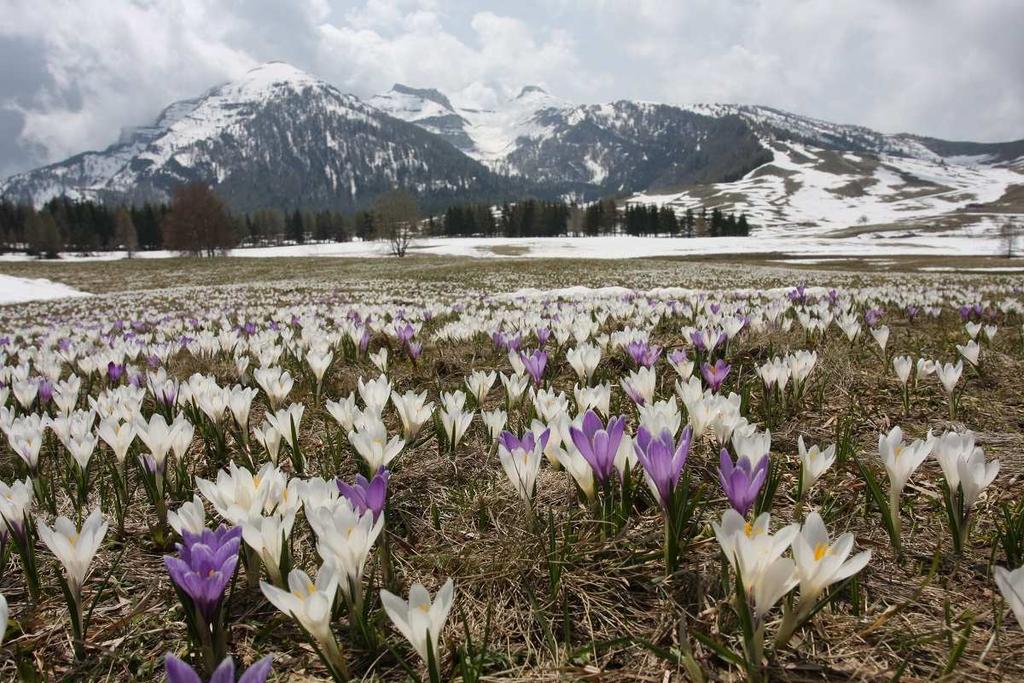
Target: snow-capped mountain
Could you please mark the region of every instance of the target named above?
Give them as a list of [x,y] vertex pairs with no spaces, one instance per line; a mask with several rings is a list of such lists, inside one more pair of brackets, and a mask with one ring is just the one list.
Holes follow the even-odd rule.
[[386,114],[308,74],[277,61],[252,69],[242,79],[217,87],[198,98],[177,102],[166,108],[153,125],[126,132],[119,141],[102,152],[86,152],[55,164],[12,177],[0,185],[0,195],[19,200],[30,199],[38,205],[57,195],[84,198],[142,200],[165,199],[176,184],[197,180],[209,183],[233,206],[242,210],[267,206],[350,209],[368,205],[375,196],[396,186],[411,189],[427,201],[489,195],[499,191],[503,180],[435,135]]
[[602,105],[577,105],[552,96],[538,86],[528,86],[493,110],[454,106],[449,98],[435,89],[414,89],[397,83],[391,90],[370,99],[371,105],[441,136],[472,157],[501,173],[522,176],[538,183],[559,186],[587,196],[736,178],[770,158],[750,130],[736,116],[710,116],[671,106],[622,100]]
[[[520,175],[540,183],[557,183],[584,196],[626,193],[630,201],[668,203],[680,210],[704,206],[748,213],[754,225],[791,229],[870,227],[923,221],[960,228],[975,221],[970,217],[948,215],[999,201],[1016,186],[1024,186],[1024,140],[1006,143],[953,142],[906,134],[886,135],[862,126],[837,124],[761,106],[705,104],[679,106],[627,101],[598,105],[575,105],[531,87],[490,111],[460,107],[438,90],[421,90],[399,85],[369,101],[375,106],[446,138],[470,156],[500,172]],[[1021,212],[1017,200],[997,206],[999,213]],[[986,220],[993,226],[998,216]]]
[[869,230],[921,224],[959,229],[977,224],[983,213],[991,225],[1009,215],[1024,216],[1024,140],[1005,143],[952,142],[907,134],[886,135],[861,126],[835,124],[762,106],[701,104],[681,106],[621,100],[605,104],[577,105],[529,85],[489,108],[471,107],[438,90],[400,85],[364,101],[286,64],[270,62],[199,97],[170,104],[152,125],[126,132],[118,142],[101,152],[89,152],[0,182],[0,196],[40,204],[57,195],[138,201],[164,198],[182,181],[209,182],[236,210],[264,207],[353,209],[369,205],[377,195],[396,186],[412,190],[428,208],[451,202],[565,196],[591,199],[614,194],[631,201],[666,203],[678,209],[719,207],[746,213],[762,229]]

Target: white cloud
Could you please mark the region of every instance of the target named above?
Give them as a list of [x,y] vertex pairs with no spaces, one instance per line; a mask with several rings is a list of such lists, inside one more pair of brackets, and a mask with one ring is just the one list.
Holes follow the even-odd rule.
[[487,105],[530,82],[571,100],[597,102],[627,97],[680,102],[719,101],[761,103],[833,120],[963,139],[1008,139],[1024,136],[1024,80],[1020,76],[1024,45],[1017,34],[1024,21],[1024,3],[1016,0],[630,0],[523,0],[513,4],[482,0],[248,0],[242,4],[212,0],[78,0],[72,3],[5,0],[0,45],[5,69],[43,75],[17,79],[0,77],[0,151],[32,150],[20,158],[0,160],[0,173],[43,156],[50,161],[113,142],[121,126],[147,123],[170,101],[194,95],[263,61],[282,58],[360,96],[375,93],[397,81],[420,87],[437,87],[461,101]]

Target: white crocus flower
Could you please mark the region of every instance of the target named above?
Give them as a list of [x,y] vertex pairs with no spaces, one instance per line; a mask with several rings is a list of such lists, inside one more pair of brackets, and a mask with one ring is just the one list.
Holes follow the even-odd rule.
[[0,594],[0,646],[2,646],[7,629],[9,613],[8,603],[4,595]]
[[369,353],[368,357],[372,363],[382,374],[387,372],[388,366],[388,350],[386,347],[382,347],[377,353]]
[[321,385],[325,374],[333,358],[333,353],[326,349],[311,350],[306,355],[305,359],[316,380],[317,386]]
[[959,481],[963,494],[963,505],[966,511],[973,507],[982,493],[995,479],[1000,469],[999,459],[986,462],[983,450],[975,447],[967,458],[959,460],[957,464]]
[[490,411],[481,411],[481,418],[486,428],[491,441],[495,442],[506,425],[508,416],[507,412],[501,409],[497,409]]
[[341,426],[344,431],[349,432],[353,429],[355,420],[360,412],[356,405],[356,401],[355,394],[350,394],[338,401],[333,401],[329,400],[325,402],[325,407],[332,418]]
[[904,443],[902,430],[897,425],[888,434],[880,435],[878,444],[879,454],[888,475],[891,489],[897,497],[901,494],[909,478],[924,461],[932,451],[935,441],[930,432],[926,440],[916,440],[908,445]]
[[439,411],[441,422],[447,441],[449,449],[454,449],[461,441],[470,426],[474,413],[462,411],[457,409],[446,409]]
[[202,499],[195,493],[191,501],[186,501],[176,510],[168,511],[168,523],[181,537],[186,532],[195,535],[200,535],[205,528],[205,510]]
[[382,420],[376,418],[368,420],[362,425],[348,434],[349,442],[356,451],[366,462],[371,472],[375,472],[389,465],[392,460],[401,452],[406,443],[397,435],[388,440],[387,429]]
[[581,382],[590,383],[601,359],[601,348],[588,344],[582,344],[576,348],[567,350],[565,355],[567,361],[573,369]]
[[919,358],[916,363],[915,382],[919,381],[932,374],[935,373],[940,364],[936,361]]
[[91,563],[103,540],[108,526],[101,512],[97,509],[91,512],[79,530],[69,518],[58,516],[52,529],[41,520],[37,521],[37,535],[64,567],[65,577],[73,595],[79,595],[81,588],[88,576]]
[[433,649],[433,661],[440,662],[439,649],[440,637],[452,605],[454,596],[454,582],[449,578],[437,593],[436,598],[432,601],[425,587],[419,583],[412,584],[408,602],[386,590],[381,591],[380,597],[385,611],[397,629],[410,643],[425,662],[429,660],[427,645],[428,635]]
[[147,423],[141,417],[137,418],[135,428],[139,437],[147,447],[157,466],[158,470],[162,470],[167,454],[172,448],[174,441],[174,422],[170,426],[161,414],[153,413]]
[[620,380],[621,385],[628,396],[638,405],[643,405],[653,401],[656,385],[656,371],[652,368],[641,367],[635,371],[631,371],[626,377]]
[[505,391],[508,404],[515,405],[519,403],[526,391],[529,385],[529,379],[521,374],[523,373],[517,373],[510,376],[500,373],[499,375]]
[[338,647],[331,626],[333,605],[338,586],[339,578],[335,569],[330,563],[324,563],[318,571],[315,584],[306,573],[298,569],[293,569],[287,577],[288,591],[262,581],[260,583],[261,590],[267,599],[283,613],[293,617],[333,657],[337,654]]
[[94,434],[90,433],[82,436],[74,436],[70,437],[67,446],[69,452],[76,463],[82,471],[86,470],[97,445],[98,439]]
[[593,500],[596,494],[596,488],[593,468],[573,444],[567,449],[558,448],[557,460],[572,477],[588,499]]
[[836,458],[836,444],[831,444],[823,452],[817,444],[809,449],[806,448],[802,434],[798,439],[798,448],[802,471],[800,493],[802,497],[833,464]]
[[280,444],[282,439],[282,435],[269,421],[265,421],[262,425],[253,429],[253,435],[256,440],[265,450],[271,462],[276,464],[279,458]]
[[250,387],[246,388],[236,384],[230,391],[228,398],[228,407],[242,435],[247,434],[249,417],[252,403],[258,392],[255,388]]
[[905,385],[908,383],[913,367],[913,361],[910,356],[898,356],[893,358],[892,364],[896,375],[902,384]]
[[1024,566],[1011,571],[1003,567],[993,566],[994,578],[998,588],[1014,614],[1020,627],[1024,630]]
[[322,559],[336,567],[345,580],[339,582],[343,592],[350,602],[357,600],[360,593],[363,573],[366,561],[377,538],[383,529],[385,516],[381,514],[374,523],[372,510],[360,515],[340,499],[336,505],[321,507],[308,516],[308,520],[318,539],[317,550]]
[[961,356],[969,362],[972,366],[976,366],[979,364],[980,352],[980,346],[977,341],[972,339],[966,345],[956,345],[956,347]]
[[304,411],[304,405],[300,403],[290,404],[287,408],[278,409],[275,413],[267,413],[266,420],[281,436],[285,443],[294,450],[295,445],[293,436],[297,436],[299,432]]
[[527,436],[532,436],[533,448],[528,450],[521,445],[515,446],[510,450],[503,441],[499,438],[498,449],[499,460],[509,480],[520,497],[529,504],[533,496],[536,482],[546,445],[546,439],[532,434]]
[[610,412],[611,388],[611,384],[601,384],[591,387],[580,387],[578,384],[574,386],[574,397],[578,414],[584,414],[588,410],[593,409],[600,413],[607,418]]
[[794,560],[780,557],[790,546],[799,532],[799,525],[793,524],[779,530],[775,535],[769,534],[770,515],[764,512],[752,523],[747,523],[740,514],[731,508],[724,513],[720,524],[712,523],[715,535],[727,559],[742,578],[755,618],[760,621],[782,597],[788,593],[798,582]]
[[403,429],[403,438],[408,442],[414,440],[422,428],[432,418],[434,404],[426,402],[427,396],[426,392],[418,394],[413,391],[408,391],[404,394],[392,393],[391,400],[402,423]]
[[227,468],[218,471],[215,482],[200,478],[196,478],[196,484],[204,498],[211,503],[218,514],[232,525],[237,526],[254,515],[259,515],[264,508],[270,489],[264,483],[277,468],[268,463],[256,475],[230,461]]
[[478,406],[482,406],[484,401],[494,384],[497,378],[497,373],[493,371],[489,373],[479,371],[475,371],[465,378],[466,385],[470,393],[474,398]]
[[874,339],[882,351],[885,351],[890,334],[890,330],[887,326],[883,325],[876,328],[871,328],[870,331]]
[[357,379],[357,388],[366,408],[380,416],[387,404],[391,394],[391,385],[389,380],[386,375],[382,374],[377,379],[364,382],[362,378]]
[[283,583],[280,565],[283,551],[291,534],[294,521],[294,512],[284,516],[277,514],[255,517],[245,520],[242,524],[244,541],[259,557],[264,565],[271,580],[276,586]]
[[810,610],[821,593],[832,584],[843,580],[857,573],[865,567],[871,556],[871,551],[865,551],[849,558],[853,545],[854,539],[851,533],[842,534],[835,542],[831,542],[823,521],[816,511],[809,514],[800,531],[793,541],[792,550],[800,585],[800,605],[798,613],[804,610]]
[[112,450],[118,463],[124,463],[129,450],[136,437],[136,431],[133,423],[115,418],[105,418],[98,424],[97,434]]
[[955,365],[951,363],[947,363],[944,365],[937,363],[935,365],[935,372],[940,382],[944,388],[947,394],[953,394],[962,374],[963,368],[963,361],[958,361]]

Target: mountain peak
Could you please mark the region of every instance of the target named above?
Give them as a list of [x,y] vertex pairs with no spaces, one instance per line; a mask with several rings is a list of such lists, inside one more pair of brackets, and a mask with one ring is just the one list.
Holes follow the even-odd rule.
[[416,97],[433,102],[450,110],[455,110],[449,99],[442,93],[438,90],[433,88],[416,88],[399,83],[395,83],[392,87],[390,91],[398,94]]
[[548,95],[547,91],[541,87],[536,85],[526,85],[521,90],[515,99],[522,99],[533,94],[544,95]]
[[227,83],[216,89],[223,95],[233,99],[248,100],[260,100],[281,89],[295,90],[310,86],[323,85],[322,81],[308,73],[290,64],[280,61],[271,61],[253,67],[241,77]]

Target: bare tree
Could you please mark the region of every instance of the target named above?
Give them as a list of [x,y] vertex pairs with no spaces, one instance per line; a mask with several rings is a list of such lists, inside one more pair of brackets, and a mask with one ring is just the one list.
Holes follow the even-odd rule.
[[387,241],[391,254],[400,257],[405,256],[411,241],[418,231],[419,225],[419,211],[415,200],[409,193],[399,190],[393,190],[377,198],[374,207],[374,223],[376,231],[376,237]]
[[126,208],[120,208],[115,214],[115,232],[116,238],[120,245],[126,252],[127,258],[132,258],[133,254],[138,248],[138,240],[137,231],[130,214]]
[[1013,258],[1017,233],[1017,227],[1012,221],[1008,220],[1001,226],[1001,236],[1005,246],[1007,258]]
[[223,203],[211,189],[204,184],[197,182],[178,186],[175,190],[170,205],[170,211],[162,221],[163,243],[169,249],[191,254],[212,256],[233,246],[236,242],[231,219]]

